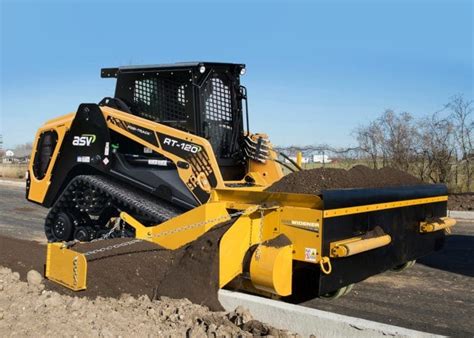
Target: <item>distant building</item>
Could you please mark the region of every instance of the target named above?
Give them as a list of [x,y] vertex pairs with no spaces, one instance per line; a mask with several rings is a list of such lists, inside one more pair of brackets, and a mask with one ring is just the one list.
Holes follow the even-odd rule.
[[328,155],[323,154],[319,154],[317,155],[313,155],[312,162],[317,163],[331,163],[332,161],[329,157]]
[[[302,163],[310,163],[310,158],[308,157],[304,157],[303,155],[302,159]],[[291,160],[292,159],[295,162],[297,162],[297,160],[296,156],[289,156]],[[287,163],[291,162],[289,160],[285,159],[285,162]]]

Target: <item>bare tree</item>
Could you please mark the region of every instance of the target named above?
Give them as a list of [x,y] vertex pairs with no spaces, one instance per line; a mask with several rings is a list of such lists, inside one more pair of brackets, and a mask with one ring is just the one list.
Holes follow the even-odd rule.
[[415,127],[414,120],[411,114],[405,112],[398,114],[390,110],[386,110],[379,119],[379,124],[383,133],[382,154],[386,160],[391,166],[405,171],[409,171],[413,159],[415,155],[415,148],[417,136],[417,128]]
[[377,170],[378,166],[378,162],[379,158],[382,153],[383,135],[382,130],[378,121],[373,121],[367,126],[361,126],[355,130],[355,134],[359,145],[360,150],[367,154],[369,156],[372,163],[372,167]]
[[355,131],[356,138],[360,147],[370,158],[374,169],[378,168],[378,164],[381,158],[382,163],[382,167],[389,165],[408,172],[412,165],[413,159],[417,156],[416,149],[418,134],[413,117],[408,113],[402,113],[398,114],[391,110],[386,110],[380,117],[366,126],[359,127]]
[[455,157],[454,130],[453,125],[449,119],[440,117],[438,112],[433,114],[433,115],[420,121],[420,127],[422,131],[421,140],[422,152],[426,161],[426,167],[427,175],[432,182],[439,183],[449,183],[449,179],[451,178],[452,162]]
[[467,191],[471,191],[472,183],[474,175],[474,150],[473,146],[474,142],[474,136],[473,101],[465,100],[462,95],[457,95],[452,98],[450,103],[445,106],[451,111],[451,116],[454,126],[454,134],[460,157],[460,164],[464,171],[467,181],[466,185]]

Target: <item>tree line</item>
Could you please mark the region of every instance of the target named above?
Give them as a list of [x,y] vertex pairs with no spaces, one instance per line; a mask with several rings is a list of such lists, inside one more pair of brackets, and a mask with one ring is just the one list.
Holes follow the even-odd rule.
[[374,168],[389,166],[411,173],[426,182],[435,183],[445,183],[454,191],[471,191],[474,187],[474,111],[473,102],[458,94],[450,100],[440,111],[416,119],[410,113],[404,112],[398,113],[392,110],[387,110],[374,120],[364,125],[360,126],[354,131],[361,157],[367,160],[368,164]]

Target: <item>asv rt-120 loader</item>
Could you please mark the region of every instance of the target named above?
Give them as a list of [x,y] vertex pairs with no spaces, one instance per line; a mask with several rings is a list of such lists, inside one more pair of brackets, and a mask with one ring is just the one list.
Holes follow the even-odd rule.
[[[64,243],[74,241],[94,241],[120,237],[134,237],[173,250],[193,241],[217,225],[232,220],[231,225],[219,241],[219,287],[224,288],[237,279],[244,280],[239,287],[247,291],[272,296],[288,296],[295,293],[298,284],[312,289],[315,295],[339,295],[347,292],[351,285],[370,276],[392,268],[409,265],[417,258],[441,248],[446,230],[456,222],[446,216],[447,192],[444,185],[426,185],[372,189],[325,190],[319,195],[266,192],[266,188],[283,176],[282,169],[288,162],[280,161],[266,135],[250,133],[247,106],[247,91],[240,83],[240,76],[245,73],[245,65],[239,64],[197,62],[102,69],[101,77],[117,79],[115,95],[104,99],[98,104],[81,104],[76,112],[48,121],[37,133],[27,180],[27,199],[50,208],[45,223],[45,232],[49,241],[46,274],[48,278],[74,290],[86,289],[87,257]],[[302,271],[313,271],[312,282],[299,280]]]

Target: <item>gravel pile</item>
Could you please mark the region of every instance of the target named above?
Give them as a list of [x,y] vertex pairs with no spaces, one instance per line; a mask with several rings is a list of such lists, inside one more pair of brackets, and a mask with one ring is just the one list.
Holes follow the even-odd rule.
[[248,311],[240,307],[231,313],[221,312],[211,312],[208,308],[194,304],[186,299],[173,299],[162,297],[158,300],[152,301],[146,296],[134,297],[124,294],[119,299],[98,297],[94,300],[63,295],[53,291],[46,290],[41,274],[33,270],[27,273],[27,282],[20,281],[20,275],[8,268],[0,267],[0,336],[64,336],[91,337],[144,336],[150,337],[173,336],[201,337],[206,336],[243,336],[266,335],[285,337],[295,336],[285,331],[278,330],[253,319]]

